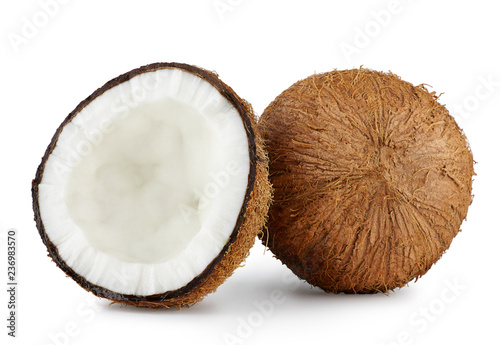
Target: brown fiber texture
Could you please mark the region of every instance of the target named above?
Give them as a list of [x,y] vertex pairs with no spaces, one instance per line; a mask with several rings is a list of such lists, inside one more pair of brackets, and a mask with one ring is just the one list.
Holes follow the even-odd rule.
[[450,245],[465,218],[472,199],[473,158],[465,136],[445,107],[439,104],[435,93],[430,93],[423,85],[413,86],[391,73],[383,73],[362,68],[314,75],[296,83],[282,93],[266,108],[259,122],[270,158],[270,176],[274,189],[274,203],[270,210],[268,235],[261,238],[272,252],[298,276],[328,292],[365,293],[385,292],[402,286],[426,273]]
[[[46,246],[50,257],[63,271],[85,289],[100,297],[104,297],[118,304],[152,308],[175,308],[188,307],[203,299],[203,297],[212,292],[230,276],[236,268],[242,265],[255,241],[257,235],[265,225],[271,200],[272,190],[268,177],[268,159],[263,148],[263,141],[257,128],[255,115],[250,104],[241,98],[214,73],[195,66],[179,63],[154,63],[136,69],[126,73],[108,82],[79,104],[67,117],[57,130],[53,137],[37,170],[35,178],[32,183],[33,208],[37,227],[42,240]],[[249,150],[250,169],[244,202],[242,206],[232,233],[220,253],[213,260],[206,269],[185,286],[176,290],[148,296],[126,295],[109,290],[91,283],[74,271],[60,256],[57,249],[46,234],[42,216],[40,213],[38,187],[42,179],[46,161],[57,143],[60,134],[64,129],[65,125],[72,121],[78,115],[81,110],[106,91],[121,83],[125,82],[142,73],[152,72],[165,68],[177,68],[191,73],[213,85],[237,110],[246,131]]]

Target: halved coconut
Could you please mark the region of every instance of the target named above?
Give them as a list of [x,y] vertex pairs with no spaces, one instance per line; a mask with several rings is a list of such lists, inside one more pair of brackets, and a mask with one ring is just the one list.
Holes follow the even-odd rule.
[[259,135],[255,129],[255,118],[250,105],[240,98],[213,73],[190,65],[175,63],[156,63],[133,70],[110,81],[78,105],[60,125],[46,151],[32,184],[33,205],[37,227],[51,257],[62,270],[84,288],[99,296],[124,304],[146,307],[190,306],[215,290],[244,260],[266,218],[272,191],[267,176],[267,161]]

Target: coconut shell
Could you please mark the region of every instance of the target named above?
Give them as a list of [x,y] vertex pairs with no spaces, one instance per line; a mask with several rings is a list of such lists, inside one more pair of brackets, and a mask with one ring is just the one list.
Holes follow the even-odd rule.
[[448,248],[459,231],[472,199],[473,158],[465,135],[443,105],[439,104],[437,96],[422,85],[415,86],[390,73],[382,73],[362,68],[314,75],[297,82],[277,97],[265,110],[259,121],[270,160],[270,176],[274,189],[274,202],[270,212],[268,233],[261,238],[272,252],[299,277],[328,292],[365,293],[384,292],[403,286],[426,273]]
[[[272,189],[268,177],[268,159],[263,148],[263,141],[257,127],[256,117],[250,104],[241,98],[227,85],[221,81],[215,73],[195,66],[179,63],[155,63],[138,68],[124,74],[108,82],[79,104],[67,117],[57,130],[48,146],[36,173],[36,177],[32,182],[33,209],[37,228],[52,260],[70,277],[85,289],[99,297],[103,297],[120,304],[154,308],[188,307],[203,299],[206,295],[215,291],[244,261],[254,243],[258,233],[262,231],[267,219],[268,210],[271,200]],[[66,264],[59,254],[57,248],[51,241],[46,232],[40,212],[38,193],[38,187],[42,179],[46,161],[57,143],[60,134],[66,125],[84,108],[96,98],[108,90],[140,74],[167,68],[180,69],[193,74],[208,82],[218,90],[237,110],[247,133],[250,162],[250,169],[244,202],[232,233],[222,250],[207,267],[204,271],[183,287],[176,290],[148,296],[127,295],[115,292],[94,284],[78,274]]]

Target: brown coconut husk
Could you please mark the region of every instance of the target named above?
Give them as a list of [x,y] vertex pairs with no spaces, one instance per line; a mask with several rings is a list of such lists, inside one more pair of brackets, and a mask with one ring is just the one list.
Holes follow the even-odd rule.
[[472,199],[473,158],[465,135],[435,94],[422,85],[415,86],[390,73],[383,73],[361,68],[314,75],[296,83],[277,97],[265,110],[259,122],[270,158],[270,178],[275,190],[274,203],[270,211],[269,233],[262,238],[272,252],[298,276],[328,292],[365,293],[384,292],[403,286],[426,273],[448,248],[459,231]]

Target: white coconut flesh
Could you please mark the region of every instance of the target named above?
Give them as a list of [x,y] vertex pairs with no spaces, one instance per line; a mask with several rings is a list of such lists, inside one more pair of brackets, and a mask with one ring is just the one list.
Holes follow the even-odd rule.
[[106,91],[79,112],[63,129],[51,154],[46,162],[39,190],[40,213],[47,236],[57,248],[60,256],[76,273],[92,283],[118,293],[137,295],[150,295],[180,289],[205,270],[210,263],[218,256],[234,230],[245,196],[250,165],[247,135],[238,111],[211,84],[188,72],[177,69],[163,69],[141,74]]

